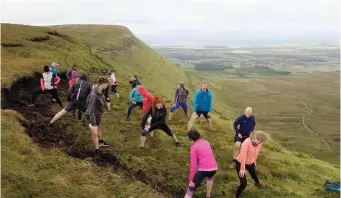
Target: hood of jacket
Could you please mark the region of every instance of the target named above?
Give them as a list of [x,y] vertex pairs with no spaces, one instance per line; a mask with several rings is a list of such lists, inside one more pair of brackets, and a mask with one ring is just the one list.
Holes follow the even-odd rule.
[[146,95],[147,91],[145,89],[142,85],[140,85],[137,87],[137,91],[143,96]]
[[87,81],[88,79],[86,74],[84,72],[82,75],[81,73],[80,80],[82,80]]

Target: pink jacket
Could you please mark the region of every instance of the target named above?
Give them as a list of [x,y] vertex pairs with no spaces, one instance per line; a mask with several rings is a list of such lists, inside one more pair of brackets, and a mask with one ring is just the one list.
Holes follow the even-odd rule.
[[256,162],[257,158],[262,146],[262,144],[257,145],[259,146],[254,147],[250,138],[248,138],[242,143],[240,152],[237,158],[237,161],[241,163],[241,170],[245,171],[245,164],[247,164],[249,165]]
[[142,112],[143,114],[147,112],[151,107],[153,103],[154,98],[151,93],[147,92],[143,86],[141,85],[139,85],[137,89],[137,90],[140,94],[142,96],[143,102]]
[[205,140],[199,139],[191,146],[190,153],[190,174],[189,178],[191,182],[192,181],[196,172],[197,165],[198,163],[198,171],[212,171],[217,170],[217,164],[209,142]]

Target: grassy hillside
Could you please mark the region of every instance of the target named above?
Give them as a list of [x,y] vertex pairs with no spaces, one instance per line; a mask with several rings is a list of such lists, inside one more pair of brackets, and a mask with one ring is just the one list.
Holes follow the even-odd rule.
[[[129,121],[124,120],[127,107],[127,96],[130,90],[130,86],[127,82],[129,76],[137,73],[148,90],[165,96],[168,100],[172,99],[175,86],[177,81],[185,81],[192,93],[198,88],[199,78],[194,75],[186,75],[173,64],[160,56],[130,33],[126,28],[114,26],[61,26],[56,28],[64,34],[71,35],[76,44],[59,45],[59,39],[51,44],[61,46],[55,50],[63,51],[63,46],[71,45],[83,49],[81,56],[89,62],[83,62],[80,67],[85,70],[91,61],[98,62],[97,68],[115,68],[120,84],[118,89],[122,97],[118,100],[113,97],[112,101],[113,111],[105,112],[103,119],[103,132],[105,140],[112,143],[113,147],[103,150],[115,155],[126,170],[99,167],[89,159],[81,160],[68,157],[65,153],[77,148],[68,145],[68,136],[64,136],[64,132],[70,134],[76,142],[72,146],[85,145],[92,146],[89,130],[76,122],[71,114],[59,121],[50,129],[43,125],[51,119],[52,113],[60,110],[54,106],[51,110],[48,103],[39,110],[46,108],[49,112],[43,115],[38,109],[31,109],[29,113],[24,109],[20,109],[29,120],[31,131],[39,131],[40,138],[39,145],[44,141],[50,141],[50,137],[57,137],[62,139],[53,143],[55,149],[43,149],[32,143],[23,133],[23,129],[14,118],[18,115],[11,111],[3,111],[3,117],[11,120],[6,125],[2,124],[3,130],[10,136],[15,133],[8,133],[14,130],[20,133],[13,139],[19,139],[24,142],[27,147],[37,149],[36,155],[30,156],[31,152],[16,151],[13,146],[11,137],[3,138],[2,152],[10,154],[4,155],[2,167],[8,174],[7,178],[2,177],[2,184],[6,183],[6,191],[2,191],[3,197],[19,197],[30,193],[35,197],[45,197],[55,192],[61,192],[61,196],[76,197],[97,197],[116,197],[121,193],[121,197],[183,197],[188,182],[189,162],[189,152],[190,142],[186,136],[187,122],[180,110],[169,124],[184,146],[183,148],[176,147],[170,138],[160,131],[156,132],[154,139],[148,137],[145,150],[139,149],[140,121],[137,108],[133,113],[133,119]],[[257,166],[260,178],[270,188],[265,191],[260,191],[250,184],[243,197],[339,197],[339,194],[325,192],[323,188],[324,179],[339,180],[339,166],[317,160],[306,154],[288,151],[275,141],[271,140],[265,144],[258,161]],[[204,120],[198,121],[195,126],[202,132],[203,138],[208,139],[211,143],[218,161],[219,170],[215,178],[215,184],[213,191],[214,197],[232,197],[238,184],[238,179],[235,170],[229,168],[233,146],[232,115],[225,112],[218,106],[214,105],[215,110],[213,120],[214,132],[210,133]],[[13,65],[15,60],[28,58],[20,54],[14,53],[21,48],[11,47],[11,53],[4,54],[5,61],[12,62],[12,66],[5,67],[8,76],[14,76],[14,72],[9,68],[20,68],[24,65]],[[50,182],[50,177],[54,178],[60,175],[66,175],[71,177],[54,180],[64,180],[72,185],[63,186],[64,182],[55,185]],[[49,29],[24,26],[17,26],[18,29],[24,28],[29,32],[37,31],[41,33]],[[70,63],[77,62],[77,58],[70,53],[62,54],[59,61],[69,57]],[[19,168],[26,177],[26,183],[14,175]],[[11,29],[4,36],[16,35],[16,25],[8,25]],[[50,45],[44,44],[42,52],[52,57],[54,53],[48,50]],[[26,72],[40,71],[41,66],[28,67]],[[218,90],[214,88],[215,103],[219,104],[224,101],[218,101]],[[204,197],[204,184],[196,194],[199,197]],[[126,177],[130,173],[134,173],[135,177],[129,177],[122,180],[115,175]],[[10,151],[17,152],[22,155],[14,159]],[[18,41],[25,42],[26,34],[21,34]],[[25,51],[35,51],[28,47],[36,47],[29,42]],[[37,54],[30,54],[30,59],[40,58]],[[25,156],[29,159],[31,164],[25,164]],[[43,61],[50,62],[50,57],[44,57]],[[19,71],[16,77],[26,74]],[[214,82],[210,83],[210,87],[215,87]],[[36,116],[40,121],[36,125]],[[39,169],[39,174],[32,174]],[[61,87],[60,92],[66,92]],[[63,126],[68,126],[66,132]],[[87,169],[81,169],[85,165]],[[76,186],[74,190],[72,183]]]
[[126,80],[133,74],[138,74],[146,88],[148,88],[156,94],[173,98],[173,90],[175,90],[177,82],[183,81],[187,83],[186,77],[181,70],[168,60],[158,54],[152,49],[132,34],[126,27],[105,25],[63,25],[52,27],[59,31],[75,37],[79,39],[88,45],[94,53],[101,57],[115,69],[120,82],[125,83],[122,79]]
[[[340,133],[339,129],[340,123],[340,108],[339,104],[340,98],[339,75],[328,74],[284,77],[276,77],[240,79],[233,78],[229,79],[223,78],[218,78],[210,74],[206,73],[206,78],[210,78],[212,84],[212,88],[216,94],[216,109],[227,116],[233,118],[241,114],[246,106],[252,106],[257,119],[257,127],[261,128],[271,134],[271,136],[282,144],[287,148],[294,150],[311,154],[320,159],[338,164],[340,163],[340,138],[339,140]],[[305,128],[302,122],[302,116],[307,115],[305,119],[305,123],[312,131]],[[312,110],[310,115],[310,110],[297,99],[303,100]]]

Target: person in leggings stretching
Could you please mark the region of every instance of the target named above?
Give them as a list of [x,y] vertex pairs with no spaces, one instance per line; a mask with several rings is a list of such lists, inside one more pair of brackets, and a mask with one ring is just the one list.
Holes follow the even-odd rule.
[[[143,150],[146,139],[146,134],[150,133],[156,129],[160,129],[166,133],[175,140],[176,144],[176,146],[180,146],[181,145],[178,141],[176,137],[172,132],[168,125],[166,123],[167,110],[163,101],[161,97],[156,97],[153,101],[152,106],[144,115],[142,119],[141,128],[142,126],[142,132],[140,142],[140,146]],[[148,118],[150,119],[150,123],[147,122]]]
[[[200,133],[193,129],[191,129],[187,134],[189,138],[193,143],[190,149],[190,172],[189,181],[190,181],[188,189],[185,198],[191,198],[194,192],[199,186],[207,176],[207,186],[206,184],[207,190],[206,197],[209,198],[211,197],[211,192],[213,184],[213,178],[217,170],[217,164],[212,150],[209,142],[200,138]],[[195,171],[198,165],[198,172]]]
[[236,163],[236,170],[240,181],[240,185],[238,187],[236,191],[235,198],[239,198],[243,190],[246,188],[247,184],[246,176],[245,173],[247,169],[252,178],[255,182],[255,186],[259,188],[260,189],[265,189],[266,187],[264,184],[260,183],[256,173],[256,163],[257,157],[261,149],[262,145],[266,140],[266,136],[264,132],[260,131],[255,131],[250,134],[250,137],[245,140],[241,146],[241,150],[237,158]]

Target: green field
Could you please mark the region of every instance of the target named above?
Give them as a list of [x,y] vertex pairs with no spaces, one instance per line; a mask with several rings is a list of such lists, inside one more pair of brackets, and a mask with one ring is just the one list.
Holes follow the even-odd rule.
[[[218,164],[219,170],[215,178],[213,193],[215,197],[232,197],[239,182],[235,170],[229,168],[232,159],[233,135],[232,125],[235,118],[247,104],[253,106],[258,122],[257,126],[271,135],[272,139],[265,143],[257,163],[257,169],[260,179],[270,187],[265,191],[260,191],[250,184],[243,197],[339,197],[338,193],[329,193],[324,190],[323,185],[326,179],[339,180],[340,165],[320,160],[308,154],[296,151],[294,147],[288,149],[278,131],[266,127],[268,122],[288,127],[279,120],[269,120],[267,116],[262,117],[262,113],[280,114],[283,108],[264,107],[263,97],[257,98],[251,103],[246,99],[251,92],[253,97],[261,91],[270,96],[268,100],[275,104],[282,92],[294,97],[295,92],[306,88],[298,88],[294,82],[280,90],[266,89],[265,86],[276,86],[275,82],[262,79],[228,79],[208,73],[184,71],[146,45],[125,28],[120,26],[90,26],[84,25],[54,27],[59,34],[47,34],[53,29],[36,27],[2,24],[2,85],[7,86],[14,80],[42,70],[42,66],[54,60],[59,61],[64,71],[75,61],[83,71],[106,68],[115,70],[119,81],[120,99],[112,98],[113,111],[105,112],[103,122],[104,139],[114,145],[104,151],[117,156],[119,164],[126,169],[121,169],[110,166],[99,166],[89,158],[80,159],[69,156],[70,148],[63,141],[55,143],[53,148],[40,147],[43,141],[38,144],[29,138],[17,118],[18,114],[10,110],[2,110],[2,117],[8,121],[2,124],[2,197],[130,197],[183,197],[188,182],[190,142],[186,136],[187,122],[182,112],[178,111],[169,125],[179,139],[184,144],[184,148],[177,148],[169,137],[158,131],[154,140],[148,137],[145,150],[139,150],[140,123],[139,112],[135,110],[131,121],[124,120],[130,86],[127,82],[131,75],[138,74],[146,88],[156,95],[165,97],[169,108],[177,82],[184,81],[192,95],[199,88],[201,79],[209,78],[209,86],[213,89],[214,103],[213,126],[215,132],[208,132],[208,126],[204,120],[197,121],[195,127],[202,133],[203,137],[211,142]],[[72,115],[67,115],[51,129],[44,126],[52,117],[43,116],[36,109],[31,112],[24,112],[28,123],[34,128],[34,115],[42,119],[38,126],[44,129],[42,135],[51,135],[63,126],[67,126],[67,132],[77,145],[92,148],[89,130],[76,122]],[[285,105],[291,105],[289,110],[295,110],[295,115],[298,120],[294,128],[304,131],[299,119],[307,112],[299,102],[294,100],[286,100]],[[309,95],[299,95],[312,108],[320,104],[309,100]],[[240,86],[248,84],[256,85],[254,89],[244,89],[245,93],[235,91]],[[321,99],[333,104],[338,99],[333,96]],[[202,198],[205,194],[205,189],[203,184],[196,195]],[[51,116],[60,109],[55,106],[45,114]],[[29,38],[38,37],[45,37],[50,35],[48,40],[33,41]],[[318,127],[314,128],[315,121],[307,120],[308,125],[318,132]],[[329,86],[334,88],[336,81],[331,81]],[[330,106],[316,111],[325,112]],[[330,120],[332,124],[334,130],[335,120]],[[13,143],[20,142],[20,148]],[[96,72],[91,77],[92,81],[96,76]],[[326,149],[326,154],[331,153]],[[317,116],[322,114],[311,114]]]

